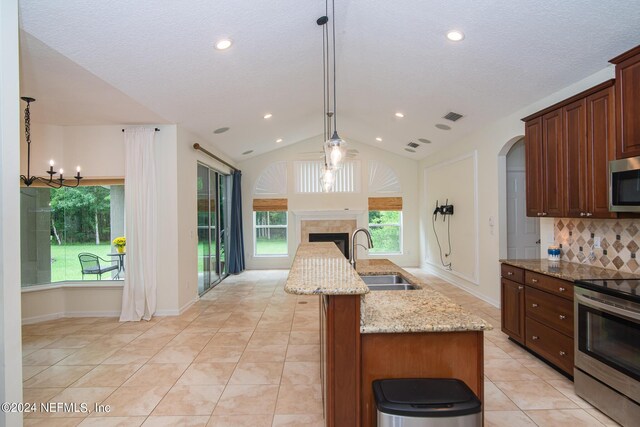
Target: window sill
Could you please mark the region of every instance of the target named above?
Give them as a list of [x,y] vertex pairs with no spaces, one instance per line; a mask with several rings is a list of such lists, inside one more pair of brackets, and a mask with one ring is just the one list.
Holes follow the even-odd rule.
[[114,280],[112,281],[69,281],[52,283],[40,285],[34,285],[20,288],[22,293],[34,292],[48,290],[64,288],[99,288],[103,289],[108,288],[114,288],[116,289],[124,287],[124,280]]

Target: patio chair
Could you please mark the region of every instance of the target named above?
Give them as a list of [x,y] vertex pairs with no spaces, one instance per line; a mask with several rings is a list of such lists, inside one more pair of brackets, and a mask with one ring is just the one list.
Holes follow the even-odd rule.
[[[84,274],[95,274],[101,281],[101,277],[104,273],[118,269],[118,265],[112,265],[111,262],[91,253],[80,253],[78,256],[81,265],[82,273],[82,278],[84,281]],[[105,266],[101,266],[101,260]]]

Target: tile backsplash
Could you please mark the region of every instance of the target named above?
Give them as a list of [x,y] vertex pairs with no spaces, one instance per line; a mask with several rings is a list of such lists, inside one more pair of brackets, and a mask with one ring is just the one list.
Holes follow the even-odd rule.
[[[572,262],[589,264],[589,265],[627,272],[640,273],[640,265],[636,256],[640,247],[640,219],[583,219],[559,218],[554,220],[554,239],[557,245],[561,245],[562,260]],[[597,237],[601,240],[600,244],[601,248],[594,248],[594,241]]]

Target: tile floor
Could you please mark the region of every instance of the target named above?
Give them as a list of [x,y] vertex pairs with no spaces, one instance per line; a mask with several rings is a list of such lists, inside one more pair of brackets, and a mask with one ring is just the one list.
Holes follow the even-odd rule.
[[[23,326],[24,402],[86,402],[91,411],[96,403],[110,406],[110,413],[33,413],[25,416],[25,426],[286,426],[323,426],[320,388],[317,297],[290,296],[282,290],[287,271],[251,271],[227,279],[181,316],[160,318],[147,322],[120,324],[115,319],[97,318],[63,319]],[[571,382],[506,339],[499,329],[485,333],[485,426],[606,426],[617,425],[574,394]],[[499,310],[467,293],[416,269],[408,270],[467,308],[499,326]]]

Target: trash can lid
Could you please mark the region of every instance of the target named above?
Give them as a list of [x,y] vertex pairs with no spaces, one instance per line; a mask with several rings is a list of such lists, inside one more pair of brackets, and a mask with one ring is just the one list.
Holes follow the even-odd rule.
[[377,380],[373,382],[373,390],[379,412],[395,415],[414,417],[453,417],[479,413],[481,409],[481,403],[470,388],[460,379],[393,379]]

